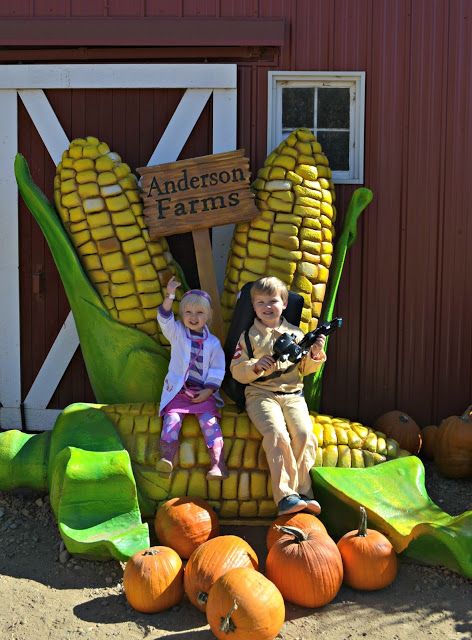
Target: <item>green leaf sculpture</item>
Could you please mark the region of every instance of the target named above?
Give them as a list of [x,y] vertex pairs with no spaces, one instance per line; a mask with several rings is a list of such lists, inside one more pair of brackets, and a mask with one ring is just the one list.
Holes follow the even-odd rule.
[[409,456],[386,462],[378,466],[361,469],[348,469],[321,467],[313,468],[311,472],[315,493],[322,506],[321,519],[336,540],[349,531],[357,528],[359,506],[364,506],[368,515],[369,526],[382,532],[388,537],[397,552],[428,564],[443,565],[472,579],[472,510],[455,517],[451,516],[440,509],[429,497],[425,488],[425,473],[423,463],[415,456]]
[[26,487],[49,492],[51,507],[56,518],[61,536],[69,553],[97,560],[125,560],[138,551],[149,546],[148,524],[142,523],[137,489],[129,455],[122,443],[114,425],[99,406],[77,403],[66,408],[59,416],[52,432],[44,432],[40,434],[27,434],[14,430],[0,434],[0,488],[7,489]]
[[[357,223],[360,216],[373,199],[373,194],[370,189],[362,187],[355,190],[351,198],[346,214],[342,231],[336,243],[333,259],[332,273],[330,275],[328,292],[324,302],[320,322],[330,322],[334,316],[334,307],[347,252],[351,248],[357,237]],[[322,387],[323,365],[316,373],[304,379],[304,395],[310,410],[319,411]],[[325,352],[328,346],[329,337],[326,338]]]
[[88,278],[54,208],[33,181],[25,158],[19,153],[15,160],[15,174],[22,197],[44,234],[61,277],[74,317],[87,370],[97,401],[101,403],[155,401],[160,398],[164,379],[168,369],[169,353],[152,338],[139,330],[121,324],[112,318]]

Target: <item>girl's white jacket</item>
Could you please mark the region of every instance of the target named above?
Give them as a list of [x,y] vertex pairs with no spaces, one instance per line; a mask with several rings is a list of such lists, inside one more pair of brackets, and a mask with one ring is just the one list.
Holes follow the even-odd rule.
[[[157,315],[157,319],[163,333],[171,345],[171,355],[168,372],[165,379],[160,402],[160,414],[163,409],[177,394],[183,386],[188,376],[188,369],[190,361],[191,345],[191,340],[187,333],[187,329],[180,320],[176,320],[172,311],[169,316],[163,315],[159,306]],[[225,374],[225,356],[219,339],[208,331],[206,326],[204,330],[206,338],[203,342],[203,376],[205,384],[220,388]]]

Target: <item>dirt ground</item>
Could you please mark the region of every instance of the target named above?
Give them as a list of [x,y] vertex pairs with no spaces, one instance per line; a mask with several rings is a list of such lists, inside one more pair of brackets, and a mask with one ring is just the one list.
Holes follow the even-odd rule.
[[[205,617],[186,600],[169,611],[153,615],[138,614],[128,606],[121,585],[124,564],[117,562],[98,563],[70,557],[64,549],[51,514],[47,497],[27,491],[12,494],[0,493],[0,640],[76,640],[85,638],[93,640],[181,639],[209,640],[214,637],[206,623]],[[423,566],[402,558],[397,579],[389,588],[374,593],[359,592],[343,587],[334,601],[318,611],[286,604],[286,621],[278,637],[282,640],[353,640],[359,638],[390,640],[422,639],[437,640],[464,640],[472,638],[472,582],[446,569]],[[472,482],[448,480],[439,477],[431,464],[427,464],[427,484],[430,495],[444,510],[454,515],[472,507]],[[265,555],[265,527],[222,527],[222,533],[232,533],[243,536],[255,549],[263,566]]]

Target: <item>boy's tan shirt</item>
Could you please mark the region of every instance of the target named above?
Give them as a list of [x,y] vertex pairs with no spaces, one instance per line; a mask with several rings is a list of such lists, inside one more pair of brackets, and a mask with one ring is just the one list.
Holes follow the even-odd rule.
[[[297,366],[273,379],[265,380],[266,373],[256,374],[253,369],[256,362],[265,355],[272,355],[275,341],[284,333],[295,334],[297,342],[304,336],[303,332],[297,327],[288,323],[284,318],[279,328],[268,328],[257,317],[249,330],[249,335],[254,354],[254,358],[249,358],[243,333],[240,338],[230,365],[230,371],[235,379],[244,384],[249,384],[253,387],[277,393],[292,393],[303,389],[303,377],[317,371],[326,359],[326,354],[322,350],[315,360],[308,354]],[[276,361],[276,371],[288,369],[294,364],[289,361],[284,362]]]

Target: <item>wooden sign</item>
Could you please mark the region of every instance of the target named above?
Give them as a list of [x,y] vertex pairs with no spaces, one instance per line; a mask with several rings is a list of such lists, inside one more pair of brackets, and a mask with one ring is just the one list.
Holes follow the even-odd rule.
[[181,161],[137,169],[141,177],[141,193],[144,205],[144,216],[151,240],[162,236],[173,235],[253,219],[259,212],[254,202],[254,196],[249,188],[250,173],[248,160],[242,150],[205,156]]
[[209,231],[211,227],[250,220],[259,214],[253,195],[249,188],[249,162],[242,150],[217,154],[137,169],[141,177],[141,195],[144,205],[144,217],[150,236],[154,240],[162,236],[192,232],[200,284],[201,288],[209,293],[213,302],[213,320],[212,331],[223,341],[223,325],[219,295],[213,261]]

